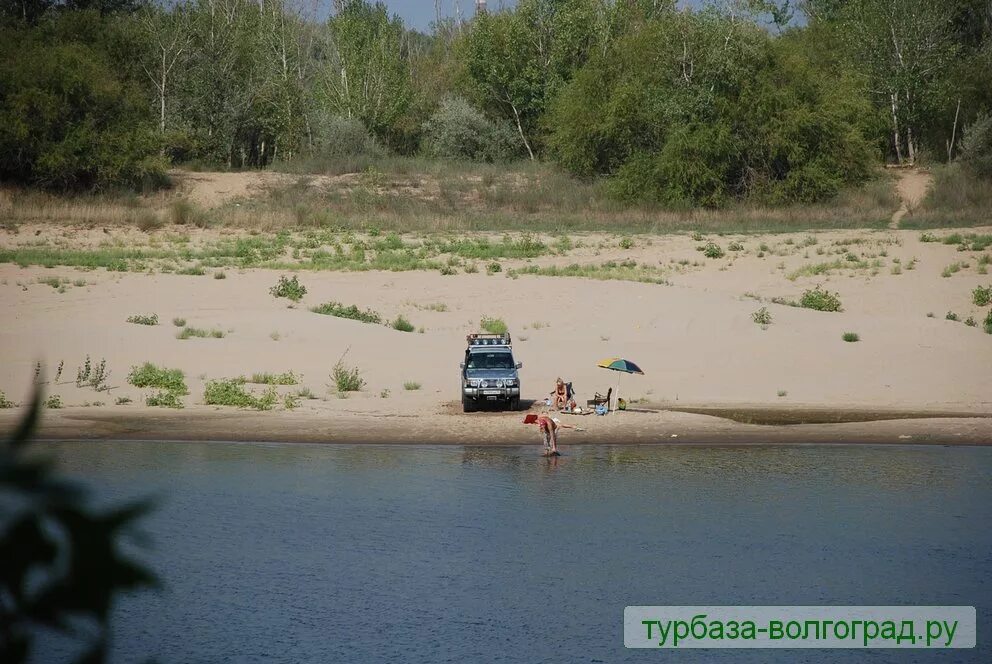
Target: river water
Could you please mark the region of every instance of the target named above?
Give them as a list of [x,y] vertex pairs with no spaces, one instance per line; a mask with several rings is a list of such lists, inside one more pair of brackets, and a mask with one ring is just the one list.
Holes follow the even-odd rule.
[[[69,474],[88,483],[101,505],[154,494],[159,508],[142,524],[153,545],[141,557],[155,569],[164,588],[124,597],[115,608],[112,661],[205,662],[537,662],[700,661],[745,662],[990,662],[992,653],[992,448],[811,446],[781,447],[572,447],[557,461],[539,458],[536,448],[492,448],[88,442],[39,445]],[[642,605],[975,605],[978,612],[978,649],[945,652],[788,650],[630,651],[623,649],[623,608]],[[65,654],[64,643],[46,638],[41,662]]]

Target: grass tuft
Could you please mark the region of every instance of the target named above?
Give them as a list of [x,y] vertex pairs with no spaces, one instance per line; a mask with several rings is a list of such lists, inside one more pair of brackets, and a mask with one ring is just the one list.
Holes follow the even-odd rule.
[[416,329],[414,325],[409,322],[406,318],[399,314],[391,323],[391,327],[396,330],[404,332],[412,332]]
[[204,403],[208,405],[232,406],[240,408],[248,408],[258,410],[271,410],[278,401],[278,395],[274,387],[268,387],[262,395],[257,396],[245,390],[242,381],[238,379],[211,380],[205,385]]
[[421,384],[417,382],[410,381],[408,382],[404,382],[403,386],[405,391],[415,391],[421,389]]
[[378,324],[382,322],[382,317],[376,312],[370,309],[365,310],[361,310],[355,305],[345,306],[338,302],[329,302],[310,309],[311,312],[359,321],[367,323]]
[[853,332],[846,332],[842,334],[842,339],[846,342],[857,342],[861,340],[858,334]]
[[480,329],[481,329],[490,334],[506,334],[508,330],[506,323],[502,319],[485,316],[480,321]]
[[151,316],[139,315],[133,315],[127,318],[128,323],[150,326],[158,325],[159,321],[157,314],[152,314]]
[[184,327],[180,332],[176,334],[176,339],[185,340],[191,338],[225,338],[225,331],[217,329],[208,330],[200,328],[190,327]]
[[274,297],[281,298],[287,298],[295,302],[299,301],[303,298],[307,291],[306,287],[299,283],[298,277],[295,275],[291,278],[282,275],[276,285],[270,288],[270,292]]
[[331,378],[336,388],[339,393],[353,392],[360,391],[365,385],[365,380],[361,377],[360,370],[356,367],[349,367],[340,360],[332,368]]

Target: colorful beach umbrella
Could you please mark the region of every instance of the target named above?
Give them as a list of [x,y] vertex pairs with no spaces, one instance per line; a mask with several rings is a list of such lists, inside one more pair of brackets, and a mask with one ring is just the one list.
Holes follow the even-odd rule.
[[[614,403],[618,403],[620,386],[620,377],[623,373],[644,375],[644,373],[636,363],[626,359],[617,357],[605,359],[596,364],[599,367],[617,372],[617,386],[614,398]],[[614,406],[612,409],[617,410]]]

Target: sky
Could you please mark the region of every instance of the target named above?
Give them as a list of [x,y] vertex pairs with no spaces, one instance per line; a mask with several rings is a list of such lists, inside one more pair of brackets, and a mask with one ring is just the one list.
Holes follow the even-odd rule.
[[[425,32],[429,31],[431,23],[435,20],[435,0],[383,0],[392,13],[400,15],[407,26]],[[475,10],[475,0],[441,0],[442,15],[452,18],[455,14],[455,3],[460,4],[462,15],[467,18],[471,17]],[[486,0],[490,9],[497,10],[501,7],[512,7],[516,4],[516,0]],[[679,0],[679,6],[685,6],[698,7],[705,4],[705,0]]]

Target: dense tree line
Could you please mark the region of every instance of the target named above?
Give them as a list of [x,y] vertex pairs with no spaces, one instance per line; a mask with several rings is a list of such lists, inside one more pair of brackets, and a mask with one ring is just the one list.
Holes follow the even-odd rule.
[[382,4],[365,0],[331,0],[331,7],[294,4],[295,0],[177,0],[166,5],[137,0],[0,0],[0,178],[60,188],[153,184],[168,163],[195,162],[229,168],[263,167],[275,162],[371,151],[473,160],[544,159],[581,176],[606,176],[617,197],[684,205],[718,206],[741,200],[781,203],[823,200],[847,185],[865,180],[880,161],[954,160],[966,135],[992,109],[992,1],[972,0],[722,0],[697,11],[678,10],[674,0],[519,0],[515,8],[459,20],[438,18],[428,35],[409,29]]

